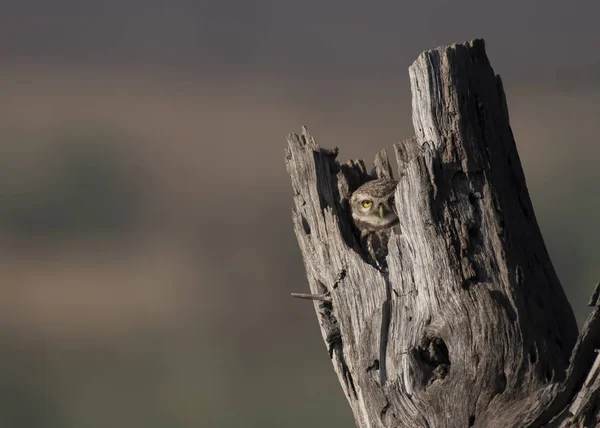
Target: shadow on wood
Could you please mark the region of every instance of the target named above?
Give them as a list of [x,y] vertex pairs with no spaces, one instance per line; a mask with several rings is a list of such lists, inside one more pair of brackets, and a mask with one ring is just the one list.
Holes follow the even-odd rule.
[[321,149],[306,129],[289,137],[286,162],[294,191],[294,224],[312,294],[327,297],[314,302],[324,340],[359,427],[527,427],[550,426],[595,426],[599,412],[599,361],[594,349],[600,348],[600,310],[594,298],[594,311],[579,338],[574,317],[550,260],[535,217],[510,125],[502,83],[489,64],[482,39],[423,52],[409,69],[415,136],[396,145],[395,150],[399,167],[395,201],[400,223],[389,241],[386,273],[365,262],[349,212],[348,197],[363,182],[392,174],[385,152],[378,154],[372,174],[361,160],[338,164],[336,150]]

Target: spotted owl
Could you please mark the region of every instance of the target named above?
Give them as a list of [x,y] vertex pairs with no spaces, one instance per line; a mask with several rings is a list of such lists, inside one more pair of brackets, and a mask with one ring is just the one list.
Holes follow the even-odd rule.
[[354,223],[361,233],[360,237],[361,245],[364,250],[367,261],[380,269],[386,269],[385,261],[387,254],[387,246],[391,228],[397,224],[399,220],[396,212],[394,196],[397,182],[393,180],[383,178],[370,181],[359,187],[352,195],[350,199],[350,206]]

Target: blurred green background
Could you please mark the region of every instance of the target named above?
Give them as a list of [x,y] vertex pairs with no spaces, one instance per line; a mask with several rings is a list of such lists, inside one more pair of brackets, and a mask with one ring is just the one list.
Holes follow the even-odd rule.
[[412,134],[408,68],[421,50],[483,36],[495,71],[503,76],[514,131],[537,216],[553,261],[580,323],[588,313],[585,304],[600,277],[599,173],[600,39],[596,21],[600,6],[591,2],[507,2],[441,1],[369,4],[355,0],[301,1],[77,0],[5,0],[0,23],[0,428],[192,427],[353,427],[352,417],[332,369],[311,304],[289,298],[289,292],[307,291],[304,269],[291,224],[292,191],[284,166],[285,137],[305,123],[323,146],[339,146],[341,160],[360,157],[370,162],[375,153]]

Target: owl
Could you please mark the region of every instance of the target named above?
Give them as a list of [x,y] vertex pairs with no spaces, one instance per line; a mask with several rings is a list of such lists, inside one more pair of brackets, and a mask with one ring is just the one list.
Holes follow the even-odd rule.
[[396,212],[394,196],[397,182],[393,180],[383,178],[370,181],[359,187],[352,195],[349,201],[353,220],[360,233],[360,241],[368,262],[380,269],[386,269],[385,259],[387,255],[387,247],[390,229],[397,224],[399,220]]

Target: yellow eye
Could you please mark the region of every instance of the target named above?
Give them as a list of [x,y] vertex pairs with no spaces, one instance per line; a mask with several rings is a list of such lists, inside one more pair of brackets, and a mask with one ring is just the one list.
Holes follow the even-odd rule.
[[373,202],[369,200],[366,200],[362,202],[362,205],[364,208],[368,208],[372,206],[373,204]]

